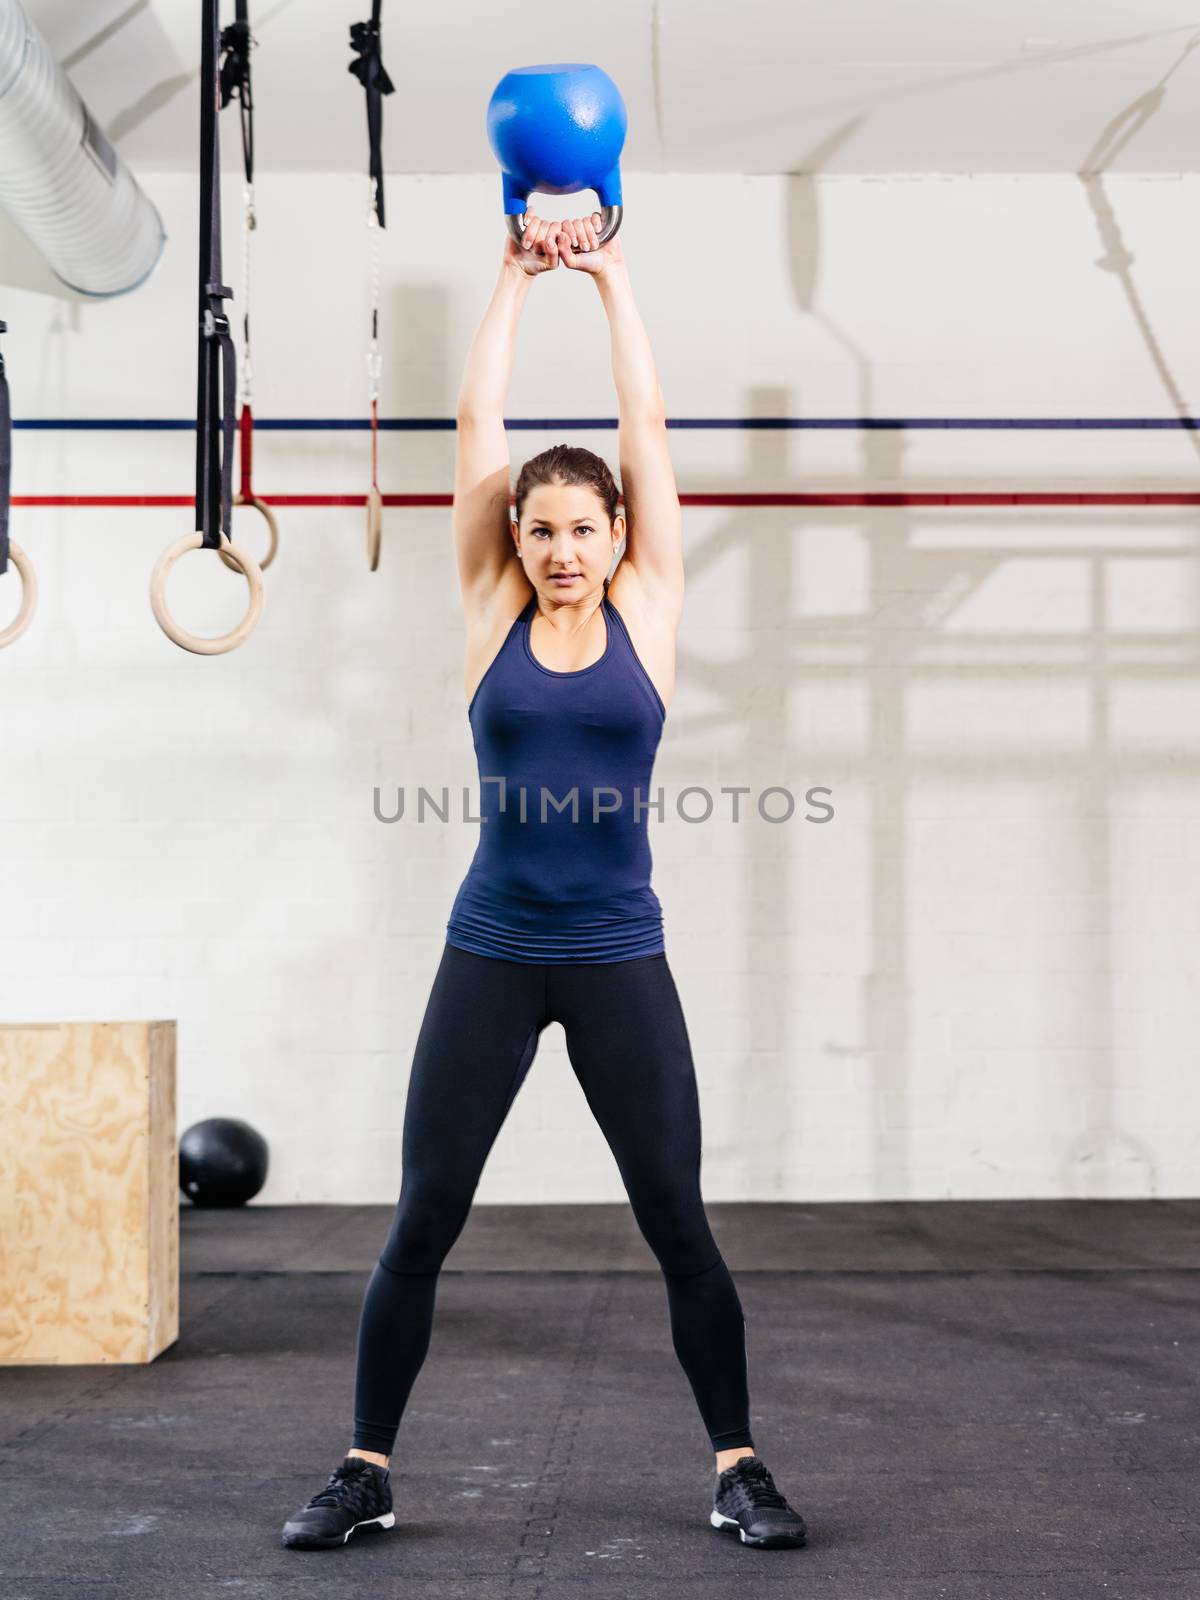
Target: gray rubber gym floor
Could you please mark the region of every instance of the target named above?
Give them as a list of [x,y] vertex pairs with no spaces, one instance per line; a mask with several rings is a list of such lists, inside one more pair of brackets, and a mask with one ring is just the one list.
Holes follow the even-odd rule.
[[670,1342],[663,1282],[625,1206],[476,1207],[440,1279],[432,1347],[402,1424],[392,1468],[398,1525],[326,1552],[284,1550],[281,1522],[321,1486],[349,1443],[355,1332],[365,1278],[385,1237],[391,1207],[253,1207],[237,1212],[182,1212],[182,1338],[149,1367],[9,1368],[0,1371],[3,1484],[0,1555],[4,1600],[374,1597],[733,1597],[741,1595],[987,1600],[1193,1600],[1200,1594],[1199,1201],[856,1204],[709,1204],[714,1232],[736,1277],[747,1319],[753,1424],[757,1448],[811,1528],[807,1549],[756,1552],[709,1528],[713,1458]]

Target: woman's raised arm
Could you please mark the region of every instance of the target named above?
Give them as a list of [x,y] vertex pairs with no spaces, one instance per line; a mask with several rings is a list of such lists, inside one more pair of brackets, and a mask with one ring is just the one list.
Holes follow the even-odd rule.
[[522,249],[506,234],[504,256],[492,297],[475,334],[467,358],[456,407],[456,457],[453,514],[457,562],[464,607],[473,611],[487,606],[512,552],[509,511],[510,463],[502,412],[511,378],[519,318],[533,277],[558,266],[557,246],[548,224],[527,213],[527,235],[533,235],[533,246]]
[[622,564],[628,562],[650,604],[664,620],[677,622],[684,598],[684,570],[682,550],[682,518],[667,437],[665,405],[648,336],[637,309],[619,238],[595,250],[601,215],[596,214],[560,225],[564,236],[558,241],[563,262],[569,269],[593,276],[610,324],[613,372],[619,407],[619,460],[626,524],[626,548]]
[[683,606],[684,578],[682,516],[668,442],[664,399],[647,333],[635,303],[622,252],[595,273],[595,281],[610,324],[613,371],[619,406],[619,464],[626,522],[626,550],[622,561],[628,561],[653,605],[667,615],[677,615]]

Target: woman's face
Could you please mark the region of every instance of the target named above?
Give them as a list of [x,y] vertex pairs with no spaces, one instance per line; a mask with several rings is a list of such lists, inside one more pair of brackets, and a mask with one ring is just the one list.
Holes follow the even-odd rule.
[[519,529],[515,533],[518,553],[530,582],[548,601],[572,603],[595,595],[602,587],[624,532],[624,517],[618,515],[610,525],[602,503],[594,491],[582,485],[536,485],[525,498]]

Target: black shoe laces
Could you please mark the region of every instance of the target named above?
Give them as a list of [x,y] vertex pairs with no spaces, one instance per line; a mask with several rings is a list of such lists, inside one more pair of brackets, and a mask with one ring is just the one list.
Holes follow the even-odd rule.
[[752,1506],[783,1508],[787,1507],[786,1499],[778,1491],[765,1464],[756,1461],[744,1465],[737,1463],[737,1478],[743,1489],[747,1500]]
[[365,1469],[341,1465],[331,1474],[326,1487],[309,1501],[306,1509],[322,1506],[334,1507],[346,1503],[357,1509],[367,1491],[370,1475]]

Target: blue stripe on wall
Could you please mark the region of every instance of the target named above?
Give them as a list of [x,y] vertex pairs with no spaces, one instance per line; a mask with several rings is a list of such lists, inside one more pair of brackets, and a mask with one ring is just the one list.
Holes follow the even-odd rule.
[[[1160,418],[822,418],[757,417],[751,418],[668,418],[668,429],[762,430],[1070,430],[1175,430],[1200,431],[1200,417]],[[194,419],[152,418],[13,418],[13,429],[47,431],[195,431]],[[254,417],[254,431],[366,431],[370,425],[368,418],[262,418]],[[512,430],[561,431],[616,430],[618,418],[559,418],[505,419],[505,427]],[[454,418],[380,418],[381,431],[455,431]]]

